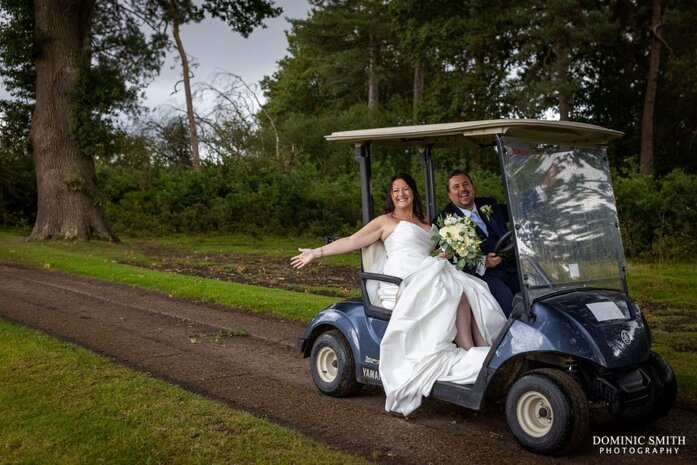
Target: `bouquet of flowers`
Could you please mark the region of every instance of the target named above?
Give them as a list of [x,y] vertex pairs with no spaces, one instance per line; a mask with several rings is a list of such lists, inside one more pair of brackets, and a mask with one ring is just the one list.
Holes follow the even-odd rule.
[[482,241],[478,237],[475,230],[475,223],[467,217],[462,217],[449,214],[444,218],[439,218],[437,222],[439,228],[433,239],[440,251],[449,256],[458,270],[461,270],[466,267],[475,267],[482,263],[482,256],[479,246]]

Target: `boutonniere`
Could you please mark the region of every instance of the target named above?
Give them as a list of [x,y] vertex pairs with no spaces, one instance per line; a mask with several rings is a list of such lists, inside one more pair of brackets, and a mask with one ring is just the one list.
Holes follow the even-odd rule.
[[487,205],[489,204],[482,206],[481,209],[482,213],[486,216],[487,220],[491,219],[489,218],[490,216],[493,212],[491,205]]

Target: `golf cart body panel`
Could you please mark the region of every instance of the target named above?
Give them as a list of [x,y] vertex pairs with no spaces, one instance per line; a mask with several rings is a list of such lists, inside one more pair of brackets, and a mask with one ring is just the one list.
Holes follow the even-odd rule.
[[[612,291],[599,290],[595,291],[586,290],[582,292],[575,291],[535,302],[532,307],[532,318],[530,323],[524,323],[519,320],[513,322],[489,363],[489,367],[496,369],[510,359],[521,355],[548,352],[591,362],[601,367],[611,369],[629,367],[645,362],[648,356],[650,339],[645,321],[634,304],[628,300],[624,294]],[[619,309],[623,316],[599,323],[587,304],[599,304]]]
[[336,328],[345,336],[354,354],[356,378],[359,383],[381,385],[379,372],[380,342],[387,326],[388,321],[366,317],[363,302],[359,300],[346,300],[334,304],[319,313],[311,320],[304,334],[298,341],[298,347],[305,356],[309,356],[313,342],[321,333],[331,328]]

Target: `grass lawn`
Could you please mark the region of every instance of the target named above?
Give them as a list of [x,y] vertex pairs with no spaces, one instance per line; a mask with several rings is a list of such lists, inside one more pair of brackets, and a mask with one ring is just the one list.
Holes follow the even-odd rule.
[[685,403],[697,409],[697,313],[694,308],[697,301],[697,263],[679,263],[670,265],[651,263],[630,263],[628,267],[628,282],[630,294],[637,302],[644,312],[651,328],[653,337],[653,349],[668,359],[677,375],[679,387],[679,398]]
[[0,425],[0,463],[70,464],[207,464],[345,464],[368,463],[363,459],[334,451],[295,432],[190,393],[172,385],[116,365],[90,352],[0,320],[0,404],[3,410]]
[[[20,236],[6,232],[0,232],[0,260],[6,260],[93,277],[113,282],[133,285],[167,293],[174,296],[219,303],[224,305],[273,314],[302,321],[309,321],[316,313],[336,300],[335,298],[305,293],[258,287],[249,285],[187,276],[174,273],[165,273],[118,263],[121,260],[144,263],[149,261],[147,254],[127,244],[113,244],[95,241],[87,243],[75,242],[27,243]],[[267,249],[267,253],[279,253],[279,248],[272,246]],[[293,251],[286,246],[286,254],[290,256]],[[216,245],[217,250],[229,251]],[[257,249],[258,254],[263,249]]]
[[[292,256],[297,254],[298,247],[318,247],[326,243],[321,239],[315,238],[260,237],[243,234],[235,235],[211,236],[185,236],[177,237],[134,239],[122,238],[125,243],[137,242],[141,244],[185,251],[192,251],[218,253],[250,253],[275,256]],[[351,253],[342,255],[323,258],[323,262],[334,265],[349,265],[358,267],[360,263],[359,253]]]

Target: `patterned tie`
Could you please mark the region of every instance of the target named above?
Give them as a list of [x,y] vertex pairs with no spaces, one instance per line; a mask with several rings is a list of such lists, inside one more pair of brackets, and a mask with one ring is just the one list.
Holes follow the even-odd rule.
[[485,236],[489,237],[488,236],[488,231],[486,225],[478,214],[476,210],[473,210],[470,215],[470,219],[472,219],[479,228],[484,232]]

